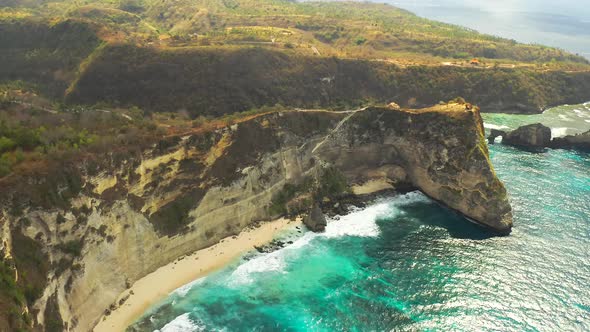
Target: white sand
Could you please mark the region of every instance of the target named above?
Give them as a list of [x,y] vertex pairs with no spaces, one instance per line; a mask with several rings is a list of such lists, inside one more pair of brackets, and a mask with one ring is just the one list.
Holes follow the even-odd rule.
[[269,242],[282,230],[300,225],[301,220],[291,221],[287,219],[279,219],[271,222],[262,223],[260,227],[244,230],[235,238],[229,237],[224,239],[219,243],[186,256],[181,261],[177,260],[157,270],[135,282],[131,288],[120,295],[117,302],[131,292],[135,293],[127,299],[124,304],[116,309],[107,316],[103,316],[98,324],[94,329],[95,332],[110,332],[123,331],[144,313],[147,309],[167,296],[176,289],[188,283],[223,267],[242,256],[246,252],[252,250],[254,246],[260,246]]
[[362,184],[352,186],[352,190],[355,195],[364,195],[369,194],[388,189],[393,189],[394,187],[384,178],[380,179],[372,179]]

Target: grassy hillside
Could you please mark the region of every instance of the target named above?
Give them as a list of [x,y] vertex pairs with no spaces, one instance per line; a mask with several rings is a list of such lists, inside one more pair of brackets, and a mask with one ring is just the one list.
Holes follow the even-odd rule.
[[22,20],[0,20],[0,71],[0,80],[5,82],[20,81],[34,86],[40,91],[48,95],[57,97],[62,96],[64,91],[72,80],[76,77],[80,63],[90,55],[101,42],[95,33],[92,26],[84,22],[72,20],[61,20],[52,24],[44,21],[26,19]]
[[[585,59],[558,49],[535,45],[525,45],[451,25],[430,21],[389,5],[348,2],[298,2],[277,0],[6,0],[0,10],[0,116],[0,177],[19,169],[16,165],[39,165],[38,159],[94,149],[108,150],[121,137],[131,140],[152,134],[146,127],[161,127],[181,131],[190,126],[188,118],[214,117],[276,106],[344,108],[394,101],[404,106],[421,107],[460,96],[480,105],[483,111],[496,111],[533,113],[555,104],[590,101],[590,65]],[[108,125],[121,120],[121,114],[140,114],[118,125]]]
[[[129,38],[129,34],[140,35],[146,43],[174,37],[164,43],[201,44],[206,43],[227,44],[260,43],[276,43],[312,54],[309,46],[313,45],[323,54],[345,57],[384,58],[399,56],[400,52],[459,59],[468,59],[475,57],[531,62],[568,61],[582,63],[588,62],[582,58],[557,49],[534,45],[522,45],[510,40],[479,34],[472,30],[420,18],[406,11],[387,5],[350,2],[298,2],[283,0],[76,0],[47,1],[34,0],[9,0],[7,11],[22,11],[41,17],[61,17],[91,20],[115,30],[109,38],[115,39]],[[126,32],[118,36],[114,32]]]
[[536,111],[548,105],[588,100],[590,96],[583,90],[587,85],[590,64],[583,58],[554,48],[521,44],[452,25],[427,20],[388,5],[347,2],[295,2],[284,0],[81,0],[10,0],[0,11],[0,60],[4,65],[0,70],[0,83],[18,89],[24,86],[59,102],[137,106],[156,111],[176,111],[187,108],[192,115],[219,115],[279,103],[284,105],[334,107],[373,101],[395,100],[405,105],[426,105],[460,95],[495,110]]
[[[555,104],[590,101],[590,64],[585,59],[562,50],[536,45],[525,45],[451,25],[430,21],[394,7],[380,4],[313,2],[300,3],[284,0],[1,0],[0,17],[0,189],[0,200],[11,206],[10,215],[19,215],[29,206],[64,209],[81,189],[82,179],[134,155],[160,141],[163,145],[189,133],[210,132],[255,115],[285,108],[352,108],[371,103],[396,102],[403,106],[420,107],[461,96],[489,111],[533,113]],[[61,330],[63,325],[53,294],[42,314],[31,310],[45,285],[47,270],[62,270],[72,264],[72,255],[79,251],[79,239],[64,243],[63,251],[71,256],[57,265],[49,267],[43,249],[21,231],[30,222],[21,218],[11,233],[16,254],[7,257],[0,251],[0,331],[32,330],[37,314],[46,316],[46,330]],[[247,150],[251,140],[246,138],[239,147]],[[168,213],[157,216],[164,220],[176,215]],[[106,192],[116,200],[117,190]],[[75,216],[84,223],[84,213]]]
[[377,61],[302,56],[296,53],[260,48],[207,47],[154,49],[123,45],[106,47],[92,64],[88,66],[68,95],[67,100],[72,103],[93,104],[105,100],[122,107],[136,106],[156,111],[186,111],[193,116],[204,115],[217,116],[277,104],[298,107],[354,107],[371,102],[386,102],[394,100],[404,106],[422,106],[434,104],[451,96],[462,96],[490,111],[506,111],[537,112],[552,104],[571,103],[590,98],[590,72],[568,73],[520,68],[513,69],[493,68],[486,69],[443,66],[410,66],[403,68],[394,64]]

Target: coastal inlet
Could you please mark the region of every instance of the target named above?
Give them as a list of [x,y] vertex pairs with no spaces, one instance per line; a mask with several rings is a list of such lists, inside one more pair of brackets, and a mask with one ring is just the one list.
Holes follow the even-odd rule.
[[[507,185],[514,211],[515,228],[509,237],[493,237],[419,193],[385,197],[364,208],[330,221],[324,234],[306,233],[281,250],[263,254],[254,252],[219,272],[200,279],[176,291],[131,326],[130,331],[201,331],[205,330],[258,331],[390,330],[489,331],[584,331],[590,329],[590,262],[588,258],[590,244],[590,156],[586,153],[561,150],[549,150],[543,153],[532,153],[501,145],[493,145],[490,152],[498,175]],[[517,115],[513,123],[505,116],[502,122],[486,122],[487,126],[509,125],[511,129],[523,124]],[[549,111],[558,118],[573,107]],[[558,128],[568,126],[563,122],[557,122]]]

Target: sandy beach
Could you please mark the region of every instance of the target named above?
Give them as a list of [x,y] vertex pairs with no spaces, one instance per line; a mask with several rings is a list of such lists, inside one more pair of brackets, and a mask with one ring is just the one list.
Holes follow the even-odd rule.
[[112,311],[110,315],[103,317],[94,329],[95,332],[110,332],[123,331],[138,318],[151,306],[167,296],[176,289],[188,283],[223,267],[240,257],[246,252],[252,250],[254,246],[259,246],[270,242],[279,232],[302,224],[300,220],[294,221],[282,218],[274,221],[262,223],[260,227],[247,229],[235,237],[229,237],[210,247],[195,252],[160,268],[134,283],[131,288],[120,295],[116,302],[132,293],[123,305]]

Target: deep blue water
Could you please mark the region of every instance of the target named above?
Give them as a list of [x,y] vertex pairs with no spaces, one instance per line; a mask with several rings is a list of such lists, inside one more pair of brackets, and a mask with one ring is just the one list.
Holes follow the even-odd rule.
[[[283,235],[294,239],[295,243],[271,254],[252,253],[221,271],[181,288],[147,313],[132,328],[144,331],[330,331],[590,331],[590,154],[561,150],[548,150],[543,153],[531,153],[496,144],[491,147],[491,156],[498,175],[507,186],[514,211],[515,228],[509,237],[494,237],[456,214],[441,207],[418,192],[380,199],[368,207],[331,221],[323,234]],[[511,126],[522,118],[486,115],[488,124]],[[580,107],[553,111],[555,118]]]

